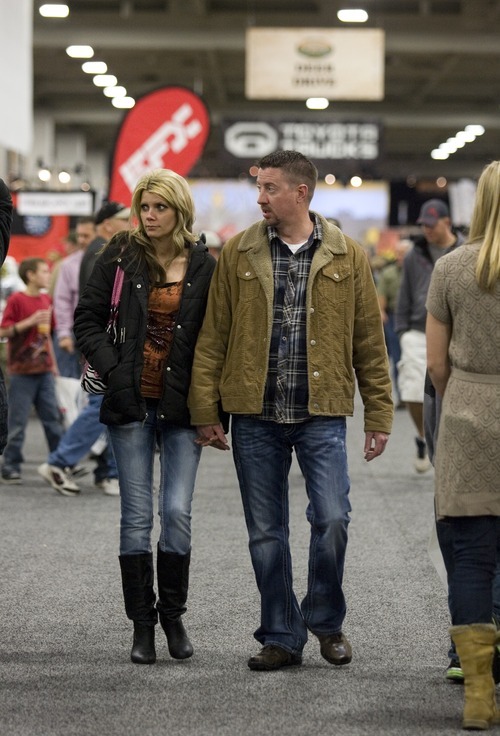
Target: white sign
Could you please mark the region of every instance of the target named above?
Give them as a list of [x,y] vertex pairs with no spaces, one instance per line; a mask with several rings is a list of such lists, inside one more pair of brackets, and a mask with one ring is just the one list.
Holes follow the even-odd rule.
[[59,215],[78,216],[88,216],[93,214],[93,196],[91,192],[21,192],[17,193],[17,212],[22,216],[55,216]]
[[310,97],[324,97],[330,100],[382,100],[384,96],[384,54],[385,38],[384,31],[379,29],[352,30],[348,29],[326,30],[312,28],[298,29],[250,28],[246,34],[246,96],[250,99],[279,99],[304,100]]
[[374,122],[339,121],[333,122],[294,122],[278,121],[273,123],[260,121],[222,121],[222,126],[227,125],[224,135],[224,144],[226,151],[236,158],[250,159],[262,157],[278,149],[298,151],[313,159],[344,160],[350,159],[371,161],[378,159],[380,144],[380,126]]

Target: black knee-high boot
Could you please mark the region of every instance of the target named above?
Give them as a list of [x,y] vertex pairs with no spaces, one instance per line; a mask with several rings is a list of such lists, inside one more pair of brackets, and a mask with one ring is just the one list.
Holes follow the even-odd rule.
[[134,623],[134,635],[131,653],[131,659],[134,663],[143,664],[153,664],[156,660],[156,656],[154,640],[155,625],[157,621],[157,614],[155,606],[153,554],[149,553],[137,555],[123,555],[119,557],[126,614]]
[[157,607],[161,625],[166,635],[170,654],[174,659],[185,659],[191,657],[193,653],[193,648],[185,630],[181,617],[185,612],[189,581],[189,575],[190,553],[185,555],[163,552],[158,545],[157,565],[158,597]]

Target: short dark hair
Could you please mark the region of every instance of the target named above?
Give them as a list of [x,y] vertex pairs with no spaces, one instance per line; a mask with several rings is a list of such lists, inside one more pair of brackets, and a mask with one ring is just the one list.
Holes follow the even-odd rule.
[[277,168],[283,170],[286,176],[291,182],[299,184],[304,183],[308,186],[309,201],[312,199],[317,181],[318,177],[318,172],[315,166],[308,158],[298,151],[288,150],[280,150],[265,156],[258,161],[257,166],[262,169],[271,168]]
[[29,258],[22,261],[19,266],[18,271],[19,276],[25,284],[28,284],[27,274],[30,270],[33,273],[37,271],[39,264],[46,263],[45,259],[38,257],[32,257],[34,258]]

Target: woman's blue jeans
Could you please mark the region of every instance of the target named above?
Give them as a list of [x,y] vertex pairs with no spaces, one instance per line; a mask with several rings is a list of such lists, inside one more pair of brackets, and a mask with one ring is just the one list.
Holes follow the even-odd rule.
[[160,458],[159,506],[160,526],[159,544],[161,551],[184,555],[191,550],[191,510],[195,479],[202,449],[194,441],[197,435],[195,430],[169,425],[157,426],[156,413],[149,410],[145,421],[109,427],[110,438],[118,469],[121,505],[120,546],[120,555],[138,555],[152,552],[152,536],[154,513],[153,492],[155,451],[158,442]]
[[[346,608],[342,585],[350,507],[346,444],[346,418],[314,418],[297,424],[280,424],[244,416],[232,415],[232,434],[233,450],[249,537],[250,554],[261,598],[261,623],[254,636],[263,645],[274,644],[294,653],[300,653],[306,643],[308,629],[317,634],[337,633],[341,630]],[[294,449],[305,480],[308,503],[306,513],[311,529],[309,553],[308,588],[300,608],[293,590],[292,567],[289,543],[289,520],[288,477]]]

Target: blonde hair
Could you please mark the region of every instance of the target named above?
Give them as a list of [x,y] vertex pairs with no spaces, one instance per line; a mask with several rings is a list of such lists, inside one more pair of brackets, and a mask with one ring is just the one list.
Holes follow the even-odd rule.
[[494,161],[485,167],[478,182],[476,195],[469,233],[469,242],[474,243],[482,242],[476,267],[476,279],[480,288],[486,291],[492,291],[497,281],[500,277],[500,161]]
[[196,242],[197,238],[192,231],[195,215],[194,203],[189,186],[184,178],[172,170],[166,169],[155,169],[142,176],[137,183],[133,194],[131,208],[131,215],[136,217],[138,225],[130,231],[130,239],[134,239],[141,247],[153,282],[163,282],[166,277],[165,270],[158,261],[154,247],[144,228],[141,218],[141,202],[142,196],[145,191],[153,193],[162,198],[176,212],[176,224],[173,231],[172,237],[174,248],[173,259],[182,253],[187,244],[192,245]]

